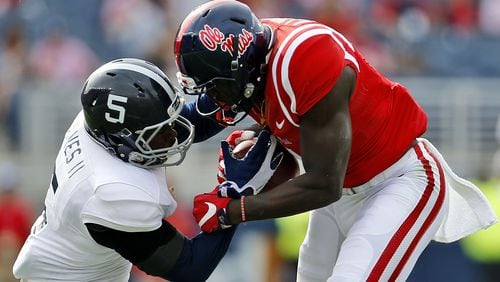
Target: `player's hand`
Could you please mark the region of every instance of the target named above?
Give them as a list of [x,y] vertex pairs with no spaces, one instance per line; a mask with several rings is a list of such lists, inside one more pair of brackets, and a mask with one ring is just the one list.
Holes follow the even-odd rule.
[[231,200],[231,198],[225,198],[218,196],[217,192],[218,188],[216,188],[213,192],[200,194],[194,197],[193,214],[198,224],[203,232],[210,233],[220,229],[231,227],[228,223],[226,211],[227,206]]
[[[256,132],[248,130],[234,130],[226,139],[226,141],[229,145],[231,151],[240,143],[247,140],[251,140],[255,138]],[[225,165],[224,161],[223,152],[221,148],[219,150],[219,158],[218,167],[217,180],[219,184],[227,180],[225,172]]]
[[272,176],[279,165],[283,157],[282,151],[274,157],[273,155],[277,145],[277,140],[268,130],[264,129],[260,133],[255,144],[250,149],[243,158],[239,159],[234,157],[231,151],[228,141],[221,141],[221,147],[225,168],[225,172],[226,180],[219,185],[219,195],[223,197],[239,198],[243,195],[255,195],[262,189]]

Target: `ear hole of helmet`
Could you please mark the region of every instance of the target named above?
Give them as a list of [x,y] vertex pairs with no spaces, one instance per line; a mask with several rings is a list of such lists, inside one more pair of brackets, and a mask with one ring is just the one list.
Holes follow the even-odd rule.
[[128,137],[132,135],[132,133],[129,129],[125,128],[123,130],[122,128],[121,135],[127,137]]

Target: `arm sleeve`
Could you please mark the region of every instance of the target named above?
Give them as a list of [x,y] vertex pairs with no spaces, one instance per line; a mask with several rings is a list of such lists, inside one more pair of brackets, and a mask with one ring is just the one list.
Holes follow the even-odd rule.
[[163,220],[161,227],[156,230],[148,232],[125,232],[90,223],[86,224],[88,230],[94,240],[104,246],[113,249],[126,259],[148,274],[161,277],[170,281],[206,281],[225,254],[236,229],[236,226],[220,231],[209,234],[201,233],[191,240],[187,239],[181,234],[169,223]]
[[[194,143],[201,142],[217,134],[225,128],[221,125],[213,118],[209,117],[201,116],[196,109],[196,102],[192,102],[185,105],[181,112],[181,115],[189,120],[195,127],[195,132]],[[200,110],[204,112],[208,112],[212,111],[216,108],[216,104],[206,94],[202,94],[199,99],[197,103]],[[175,128],[180,136],[181,140],[184,136],[181,135],[188,133],[184,130]]]
[[238,225],[229,228],[208,234],[206,233],[201,233],[191,240],[185,240],[183,249],[176,263],[167,274],[165,278],[171,281],[203,281],[207,280],[226,253]]
[[[86,223],[87,228],[92,238],[99,244],[109,248],[113,249],[126,259],[135,265],[139,264],[154,255],[157,250],[162,246],[166,245],[179,236],[183,237],[171,224],[164,220],[159,228],[153,231],[143,232],[126,232],[113,229],[100,225],[92,223]],[[164,252],[165,261],[173,258],[175,262],[182,248],[182,240],[176,246],[172,245]]]

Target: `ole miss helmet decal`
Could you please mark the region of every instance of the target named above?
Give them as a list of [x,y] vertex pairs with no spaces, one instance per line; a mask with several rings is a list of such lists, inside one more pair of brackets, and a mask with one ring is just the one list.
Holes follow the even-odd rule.
[[208,50],[212,51],[216,51],[219,45],[222,52],[227,52],[232,58],[234,51],[234,39],[237,35],[238,39],[238,57],[244,54],[254,39],[254,35],[246,30],[242,29],[240,34],[230,34],[226,37],[217,27],[213,28],[208,25],[204,25],[204,29],[199,31],[199,37],[201,42]]

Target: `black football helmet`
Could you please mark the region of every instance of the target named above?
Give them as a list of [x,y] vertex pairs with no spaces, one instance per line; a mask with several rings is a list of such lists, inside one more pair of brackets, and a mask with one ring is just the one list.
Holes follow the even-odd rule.
[[[180,115],[184,102],[184,97],[173,86],[165,74],[156,66],[146,61],[128,58],[113,61],[103,65],[91,74],[84,85],[81,94],[81,101],[83,108],[86,129],[90,136],[111,153],[122,160],[143,168],[147,168],[176,165],[182,162],[194,138],[194,126],[185,118]],[[182,140],[177,140],[178,131],[184,131],[182,135],[186,137]]]
[[[204,4],[195,9],[187,16],[178,29],[174,49],[178,70],[177,77],[186,94],[198,94],[206,93],[215,100],[219,107],[218,111],[223,109],[235,112],[248,112],[252,107],[264,84],[263,68],[271,39],[271,30],[259,21],[247,5],[233,0],[215,0]],[[234,124],[241,120],[244,116],[228,124]],[[199,113],[203,115],[211,115],[216,112],[204,113]]]

